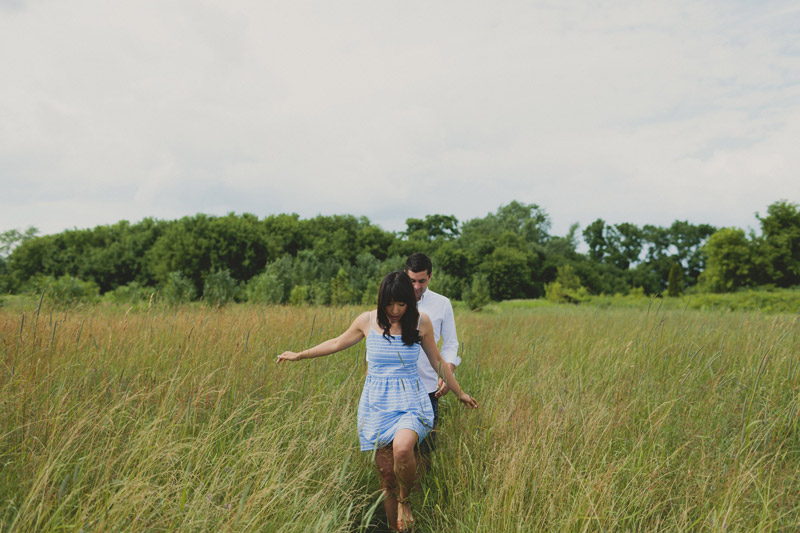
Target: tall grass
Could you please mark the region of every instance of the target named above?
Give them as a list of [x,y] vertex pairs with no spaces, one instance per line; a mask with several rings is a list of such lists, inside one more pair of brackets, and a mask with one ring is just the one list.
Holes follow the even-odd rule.
[[633,292],[627,295],[597,295],[588,297],[581,305],[590,305],[605,308],[633,307],[640,308],[651,306],[655,299],[659,305],[669,309],[683,309],[729,311],[759,311],[763,313],[776,313],[795,314],[800,312],[800,290],[796,289],[776,289],[764,290],[750,289],[729,293],[708,293],[698,292],[677,297],[656,298],[645,295],[641,292]]
[[[358,453],[355,421],[358,398],[366,370],[363,343],[335,356],[276,367],[275,355],[286,349],[300,349],[340,333],[362,309],[231,306],[219,309],[197,306],[130,309],[106,305],[51,309],[46,300],[38,307],[0,311],[0,531],[202,530],[317,531],[373,530],[379,522],[378,485],[369,454]],[[413,498],[421,531],[790,530],[800,527],[799,326],[797,316],[667,310],[601,309],[554,306],[457,315],[464,364],[457,371],[461,384],[481,402],[481,410],[466,412],[450,396],[443,401],[441,435],[432,465]]]

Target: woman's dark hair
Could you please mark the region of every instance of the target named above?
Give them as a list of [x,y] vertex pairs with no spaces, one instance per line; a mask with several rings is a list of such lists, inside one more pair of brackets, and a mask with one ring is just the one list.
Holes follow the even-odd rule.
[[386,275],[381,282],[378,294],[377,317],[378,324],[383,330],[383,336],[389,341],[391,324],[385,310],[386,306],[392,301],[405,303],[407,308],[400,320],[403,344],[410,346],[421,341],[418,328],[419,316],[414,289],[411,280],[405,272],[398,270]]

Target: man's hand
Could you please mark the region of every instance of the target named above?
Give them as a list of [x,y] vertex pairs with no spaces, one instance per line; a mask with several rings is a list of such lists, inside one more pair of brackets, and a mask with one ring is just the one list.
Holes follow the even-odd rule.
[[446,383],[444,379],[440,378],[439,378],[438,382],[438,386],[434,397],[439,398],[447,394],[450,390]]

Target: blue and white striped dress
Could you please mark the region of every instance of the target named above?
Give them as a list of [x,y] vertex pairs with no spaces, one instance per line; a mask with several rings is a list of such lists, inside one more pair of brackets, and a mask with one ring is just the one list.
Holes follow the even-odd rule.
[[361,451],[378,449],[391,443],[399,429],[410,429],[416,432],[420,443],[432,428],[434,415],[429,397],[420,380],[417,370],[417,361],[421,351],[420,343],[409,346],[403,344],[401,336],[389,336],[388,340],[370,326],[370,331],[366,339],[368,370],[358,409],[358,429]]

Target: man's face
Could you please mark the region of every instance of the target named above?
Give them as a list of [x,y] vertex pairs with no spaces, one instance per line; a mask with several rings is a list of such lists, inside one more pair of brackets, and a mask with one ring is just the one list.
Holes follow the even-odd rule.
[[427,271],[415,272],[408,270],[407,273],[411,280],[413,285],[417,301],[419,301],[426,290],[427,290],[428,284],[432,276],[427,273]]

